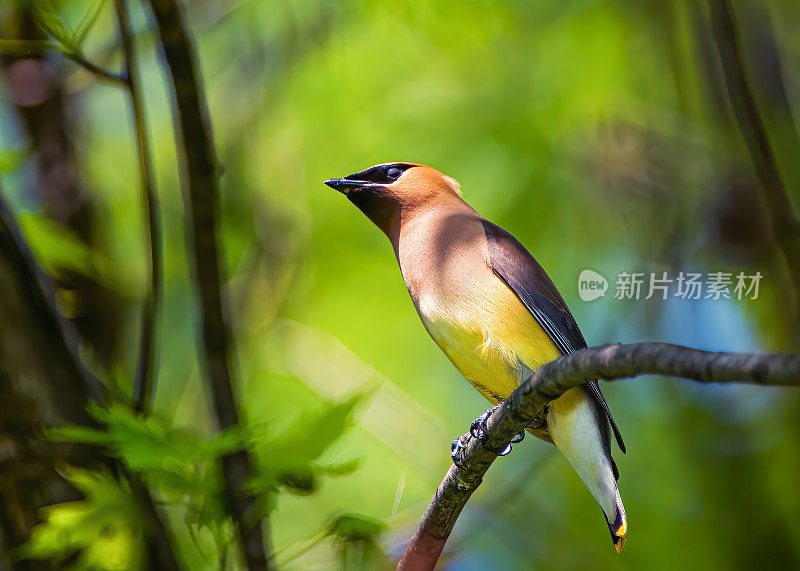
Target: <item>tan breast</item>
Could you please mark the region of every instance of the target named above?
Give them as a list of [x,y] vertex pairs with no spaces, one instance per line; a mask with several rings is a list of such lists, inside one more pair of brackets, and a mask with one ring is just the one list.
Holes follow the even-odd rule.
[[491,402],[503,401],[527,374],[526,368],[533,369],[561,354],[554,344],[513,292],[493,273],[489,261],[486,239],[479,215],[466,205],[466,209],[441,211],[432,210],[403,225],[398,243],[398,258],[406,284],[423,323],[431,336],[466,379]]

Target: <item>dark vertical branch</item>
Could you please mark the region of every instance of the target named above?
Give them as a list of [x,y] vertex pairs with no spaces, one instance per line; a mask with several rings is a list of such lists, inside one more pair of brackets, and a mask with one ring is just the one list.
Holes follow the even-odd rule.
[[149,531],[147,560],[151,569],[157,569],[165,571],[179,571],[179,567],[172,548],[171,537],[166,525],[153,500],[148,489],[138,474],[130,471],[121,465],[122,473],[129,484],[133,497],[137,499],[142,511],[145,522]]
[[[91,378],[77,357],[77,340],[65,334],[63,326],[41,284],[36,265],[20,234],[9,208],[0,195],[0,262],[8,268],[4,270],[7,281],[2,289],[4,300],[1,311],[3,327],[0,337],[0,359],[6,367],[19,365],[24,370],[21,376],[27,378],[30,385],[42,382],[38,389],[31,388],[40,400],[40,405],[53,412],[54,416],[45,415],[45,422],[57,420],[81,423],[90,422],[84,406],[88,399],[102,399],[102,385]],[[41,345],[48,358],[36,364],[36,345]]]
[[[23,128],[32,154],[35,177],[25,190],[41,207],[43,213],[91,249],[103,241],[96,224],[96,212],[91,195],[80,175],[81,168],[71,135],[72,128],[76,123],[70,113],[70,97],[64,87],[63,70],[58,58],[46,57],[41,50],[29,54],[5,55],[0,58],[7,95]],[[122,308],[122,299],[92,274],[67,267],[59,268],[55,279],[58,289],[70,293],[72,313],[70,317],[82,341],[86,342],[97,359],[106,366],[113,362],[118,348]],[[43,43],[45,38],[39,28],[31,2],[14,2],[11,20],[17,23],[10,27],[9,36],[22,42]]]
[[115,7],[124,58],[126,85],[129,93],[135,127],[134,131],[139,161],[143,203],[145,212],[145,231],[148,248],[148,288],[142,308],[139,356],[134,386],[134,406],[137,413],[147,412],[150,408],[156,385],[154,360],[155,342],[155,321],[161,294],[161,252],[162,246],[160,212],[152,166],[152,161],[137,59],[131,29],[128,11],[125,0],[115,0]]
[[[182,144],[186,162],[186,188],[188,192],[191,221],[191,238],[200,306],[205,365],[218,423],[223,429],[237,426],[239,422],[228,359],[229,334],[223,316],[222,308],[219,257],[216,234],[218,215],[218,184],[207,109],[200,86],[192,45],[181,8],[175,0],[149,0],[157,23],[166,61],[172,77]],[[238,528],[245,559],[249,570],[268,568],[260,521],[248,520],[248,511],[255,501],[245,490],[251,471],[251,461],[245,450],[222,458],[228,506]]]
[[[124,59],[123,81],[129,95],[134,124],[134,132],[140,169],[142,196],[145,214],[145,234],[148,247],[148,287],[142,309],[139,354],[134,385],[134,407],[137,413],[147,413],[151,407],[156,384],[154,360],[155,344],[155,321],[161,294],[161,256],[162,246],[160,212],[153,171],[149,135],[147,127],[138,66],[128,10],[125,0],[115,0],[115,9]],[[178,569],[161,516],[152,502],[145,502],[143,507],[145,515],[153,526],[158,526],[164,533],[155,534],[150,544],[151,560],[164,562],[160,566]],[[149,491],[137,473],[126,473],[134,496],[149,498]]]
[[[0,386],[4,401],[0,411],[0,440],[13,439],[11,445],[4,441],[5,454],[0,459],[0,504],[2,536],[16,546],[26,540],[32,526],[38,523],[35,514],[39,508],[57,502],[77,499],[76,494],[56,472],[52,466],[65,461],[82,467],[109,468],[115,462],[96,448],[57,444],[44,440],[41,433],[41,424],[49,425],[70,422],[86,425],[94,425],[85,408],[89,400],[101,400],[103,396],[100,383],[90,376],[76,356],[75,345],[44,292],[36,266],[20,235],[10,211],[0,196],[0,290],[4,293],[0,298],[0,361]],[[178,566],[171,548],[169,533],[159,517],[153,500],[138,478],[123,469],[123,474],[131,485],[132,493],[142,507],[148,532],[148,560],[151,568],[177,570]]]
[[793,284],[795,313],[800,311],[800,227],[782,179],[763,119],[760,113],[744,67],[738,34],[730,0],[709,0],[712,27],[732,109],[753,164],[771,222],[774,239],[785,260]]

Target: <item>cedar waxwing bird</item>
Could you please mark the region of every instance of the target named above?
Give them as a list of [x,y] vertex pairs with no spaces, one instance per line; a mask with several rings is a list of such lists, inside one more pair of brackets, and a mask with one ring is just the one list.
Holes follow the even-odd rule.
[[[575,320],[548,275],[528,251],[510,234],[482,217],[461,198],[459,182],[426,165],[399,162],[378,165],[342,178],[325,180],[325,184],[341,192],[387,235],[392,245],[410,296],[426,330],[462,375],[491,403],[500,403],[541,365],[587,346]],[[627,536],[626,516],[617,486],[618,470],[611,456],[609,425],[622,452],[625,446],[596,380],[568,391],[549,404],[545,418],[526,430],[557,446],[581,478],[603,510],[616,550],[620,552]]]

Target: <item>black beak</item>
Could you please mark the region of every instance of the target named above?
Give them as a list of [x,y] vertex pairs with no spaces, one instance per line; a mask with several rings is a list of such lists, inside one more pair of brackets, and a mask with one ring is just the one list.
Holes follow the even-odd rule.
[[345,178],[336,178],[323,181],[325,182],[323,183],[334,189],[346,194],[352,189],[359,188],[372,183],[368,181],[352,180]]

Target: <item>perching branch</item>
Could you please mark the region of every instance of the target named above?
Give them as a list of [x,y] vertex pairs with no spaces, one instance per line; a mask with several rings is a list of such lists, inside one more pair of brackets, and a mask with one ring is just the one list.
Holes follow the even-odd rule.
[[784,257],[793,286],[795,315],[800,309],[800,226],[783,182],[762,116],[759,111],[743,62],[738,34],[730,0],[709,0],[712,27],[732,109],[753,164],[756,175],[759,181],[769,217],[775,242]]
[[452,466],[439,486],[425,513],[398,566],[399,570],[420,570],[433,569],[462,509],[497,456],[486,449],[502,450],[514,436],[536,419],[544,416],[547,404],[567,391],[592,379],[614,380],[644,374],[654,374],[684,378],[704,382],[739,382],[780,386],[800,386],[800,355],[788,354],[765,355],[709,352],[663,343],[637,343],[628,345],[614,344],[580,350],[540,367],[488,418],[485,443],[472,438],[464,452],[463,469]]
[[155,320],[161,295],[161,253],[162,245],[160,211],[153,172],[150,146],[143,103],[144,101],[139,79],[138,65],[129,16],[125,0],[115,0],[115,6],[121,43],[124,56],[125,84],[129,93],[135,129],[135,137],[139,161],[143,203],[145,212],[146,241],[149,249],[148,288],[142,308],[139,356],[134,385],[134,408],[137,413],[147,412],[151,405],[156,383],[154,367],[155,335]]
[[[233,390],[228,351],[229,333],[223,317],[218,245],[216,232],[218,216],[218,182],[207,107],[201,89],[192,45],[181,8],[176,0],[150,0],[163,47],[165,59],[171,73],[183,151],[186,163],[185,184],[188,195],[188,208],[191,218],[191,239],[195,269],[195,277],[200,300],[200,310],[206,374],[208,379],[219,426],[223,429],[238,426],[239,418]],[[254,500],[245,490],[251,474],[251,459],[245,450],[222,457],[228,507],[237,526],[247,567],[251,570],[268,569],[260,520],[249,513]]]

